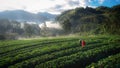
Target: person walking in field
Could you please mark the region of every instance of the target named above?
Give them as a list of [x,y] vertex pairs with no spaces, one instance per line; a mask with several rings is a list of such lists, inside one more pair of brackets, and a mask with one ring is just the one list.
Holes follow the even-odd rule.
[[86,43],[84,40],[80,40],[80,45],[83,47],[85,47]]

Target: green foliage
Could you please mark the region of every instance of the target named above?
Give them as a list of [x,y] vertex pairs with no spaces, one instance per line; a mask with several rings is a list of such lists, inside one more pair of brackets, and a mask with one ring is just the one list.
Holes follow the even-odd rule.
[[[60,57],[60,58],[49,61],[36,66],[36,68],[42,67],[43,68],[47,68],[45,67],[50,68],[54,68],[52,67],[61,68],[70,68],[68,67],[72,68],[74,67],[77,68],[82,68],[86,65],[90,63],[98,60],[105,57],[106,56],[110,55],[109,51],[110,52],[112,53],[110,54],[114,54],[114,48],[115,48],[119,49],[120,47],[119,45],[118,47],[116,46],[117,47],[110,45],[109,46],[105,46],[99,47],[97,49],[97,47],[93,49],[85,51],[86,52],[78,52],[74,54],[72,54],[68,56]],[[118,51],[116,50],[116,52],[120,52]]]
[[[30,24],[24,23],[20,23],[16,21],[5,19],[0,19],[0,29],[1,41],[2,39],[11,40],[19,38],[17,37],[19,36],[24,37],[22,36],[27,37],[35,36],[36,34],[36,36],[40,35],[40,29],[38,25],[36,24]],[[5,38],[3,38],[4,35]]]
[[120,53],[118,53],[118,54],[110,56],[107,57],[107,58],[99,60],[97,63],[93,63],[86,67],[87,68],[92,68],[90,67],[99,68],[119,68],[120,66],[120,58],[119,60],[120,56]]
[[[88,36],[79,37],[79,36],[56,38],[52,38],[48,39],[48,38],[43,39],[31,40],[14,40],[10,41],[4,40],[6,41],[0,41],[0,68],[36,68],[71,68],[75,67],[76,68],[83,68],[90,64],[94,62],[98,62],[98,61],[107,57],[110,56],[117,54],[120,52],[120,42],[119,44],[120,39],[119,36],[105,35],[99,36]],[[86,41],[86,45],[83,49],[81,46],[79,42],[79,39],[83,39]]]
[[[85,32],[89,32],[87,33],[92,32],[94,34],[107,34],[105,33],[112,34],[120,34],[120,29],[119,31],[120,25],[119,21],[120,17],[120,5],[118,5],[111,7],[111,8],[103,6],[100,6],[96,8],[87,7],[85,8],[78,8],[71,10],[63,12],[60,16],[57,17],[57,21],[59,21],[63,27],[67,27],[63,29],[66,30],[69,28],[66,28],[71,26],[71,30],[69,30],[69,32],[76,33],[81,32],[79,33]],[[68,23],[67,22],[72,24],[70,25],[65,25]]]
[[69,20],[65,20],[62,24],[63,29],[65,29],[65,33],[69,33],[71,30],[71,22],[70,24]]

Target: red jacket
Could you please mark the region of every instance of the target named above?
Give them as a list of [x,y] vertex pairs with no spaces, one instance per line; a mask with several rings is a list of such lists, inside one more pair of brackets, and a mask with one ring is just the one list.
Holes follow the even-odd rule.
[[81,43],[81,44],[83,48],[86,44],[84,40],[82,40]]

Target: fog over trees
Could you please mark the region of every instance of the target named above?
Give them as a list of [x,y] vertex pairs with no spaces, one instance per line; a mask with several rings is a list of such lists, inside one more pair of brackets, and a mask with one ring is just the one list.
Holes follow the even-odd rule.
[[0,19],[0,39],[17,39],[19,37],[26,37],[39,36],[40,34],[40,29],[38,25],[36,24],[20,23],[16,21],[5,19]]
[[120,5],[118,5],[111,7],[101,6],[94,8],[89,7],[83,8],[81,7],[70,10],[64,11],[63,13],[56,17],[55,21],[53,22],[47,22],[47,21],[42,23],[43,26],[41,28],[39,24],[35,24],[23,22],[18,22],[14,20],[4,19],[0,19],[0,39],[16,39],[20,37],[24,37],[26,38],[30,37],[43,36],[56,36],[60,35],[73,34],[77,33],[81,35],[84,34],[116,34],[120,35],[120,21],[119,23],[120,17]]

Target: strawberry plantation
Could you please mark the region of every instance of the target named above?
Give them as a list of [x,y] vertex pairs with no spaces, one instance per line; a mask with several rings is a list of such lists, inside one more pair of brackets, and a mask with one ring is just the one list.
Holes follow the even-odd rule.
[[[109,36],[103,35],[101,36],[79,36],[69,36],[65,37],[49,38],[38,39],[28,40],[13,40],[9,41],[9,40],[4,41],[0,41],[0,68],[120,68],[120,36],[113,36],[107,35]],[[84,48],[82,48],[79,41],[80,39],[84,39],[86,42],[86,44]]]

